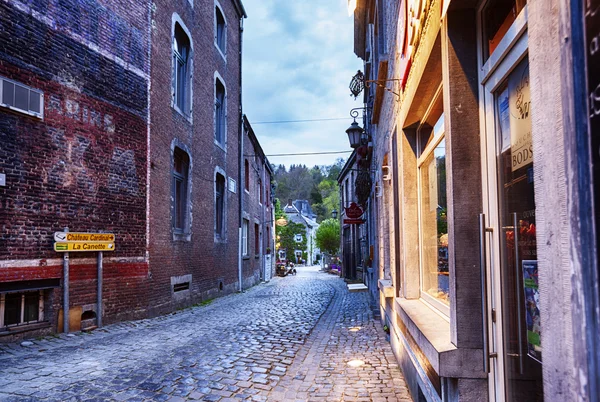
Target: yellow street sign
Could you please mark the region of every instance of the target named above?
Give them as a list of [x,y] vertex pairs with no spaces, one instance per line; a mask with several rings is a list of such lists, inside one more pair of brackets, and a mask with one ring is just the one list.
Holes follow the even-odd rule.
[[80,252],[87,252],[110,251],[114,251],[115,247],[114,243],[110,242],[68,242],[70,243],[62,242],[55,242],[54,245],[54,250],[58,252],[67,252],[71,251]]
[[57,242],[114,242],[115,240],[115,235],[107,233],[88,233],[66,232],[54,232],[54,240]]

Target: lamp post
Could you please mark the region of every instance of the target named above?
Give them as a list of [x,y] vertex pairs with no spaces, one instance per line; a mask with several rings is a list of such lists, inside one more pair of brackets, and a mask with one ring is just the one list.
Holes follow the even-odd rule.
[[331,214],[332,214],[333,219],[337,219],[338,213],[339,212],[335,209],[333,209]]

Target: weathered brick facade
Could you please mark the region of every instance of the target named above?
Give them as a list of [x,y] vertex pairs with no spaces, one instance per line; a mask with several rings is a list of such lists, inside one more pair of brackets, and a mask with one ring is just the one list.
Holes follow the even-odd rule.
[[[238,270],[239,226],[239,200],[241,188],[239,182],[239,137],[241,121],[240,86],[240,20],[244,15],[240,2],[232,0],[214,1],[163,0],[156,1],[152,17],[152,66],[150,192],[150,260],[151,282],[149,303],[153,314],[171,310],[174,306],[185,305],[239,289]],[[191,113],[182,113],[173,106],[173,36],[176,23],[183,29],[190,42],[188,89],[191,88]],[[188,154],[189,162],[186,195],[185,228],[182,233],[176,233],[173,226],[174,202],[173,160],[176,147]],[[225,112],[226,127],[224,145],[218,145],[215,139],[215,82],[218,77],[226,91]],[[217,173],[225,177],[223,236],[217,236],[215,226],[216,178]],[[215,43],[215,8],[217,4],[226,21],[226,51],[224,57]],[[177,283],[184,288],[176,293]]]
[[243,272],[247,282],[245,286],[251,285],[260,279],[267,280],[274,275],[274,258],[272,257],[274,248],[274,212],[272,200],[271,179],[273,172],[269,162],[265,155],[247,118],[244,115],[244,163],[248,162],[248,178],[241,184],[245,194],[243,202],[243,217],[248,220],[248,253],[243,258]]
[[[57,286],[62,275],[61,255],[53,251],[53,233],[67,227],[72,231],[85,232],[105,231],[116,234],[116,252],[105,255],[104,274],[104,312],[105,322],[138,316],[145,308],[140,294],[146,293],[148,270],[146,255],[146,199],[148,110],[150,6],[148,2],[94,1],[2,1],[0,5],[0,76],[43,92],[43,118],[34,117],[0,106],[0,173],[6,174],[6,185],[0,188],[0,289],[35,288],[40,280]],[[84,307],[95,311],[96,282],[95,253],[71,253],[70,308]],[[44,320],[55,330],[63,293],[55,288],[44,290]]]

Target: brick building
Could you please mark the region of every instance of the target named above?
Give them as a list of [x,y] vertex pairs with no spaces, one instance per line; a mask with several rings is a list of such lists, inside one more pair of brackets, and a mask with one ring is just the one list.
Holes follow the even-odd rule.
[[251,286],[261,279],[267,281],[273,277],[275,264],[272,257],[274,250],[274,239],[275,233],[273,197],[271,183],[273,172],[272,168],[262,149],[246,116],[244,116],[244,126],[243,147],[244,151],[243,178],[242,237],[241,256],[242,262],[243,284],[244,288]]
[[150,274],[149,304],[152,314],[238,290],[240,286],[238,253],[240,225],[240,141],[242,130],[241,91],[241,55],[242,23],[245,13],[240,0],[155,1],[152,13],[152,67],[150,107],[149,240]]
[[[107,254],[104,263],[104,314],[107,322],[137,317],[147,309],[144,300],[138,296],[147,292],[148,286],[146,195],[149,79],[150,7],[149,2],[91,1],[37,1],[0,1],[0,160],[0,339],[7,339],[22,333],[32,335],[56,330],[62,303],[62,254],[53,251],[53,233],[66,227],[75,232],[107,232],[116,234],[116,251]],[[70,328],[78,330],[81,319],[96,317],[96,253],[71,253],[70,296]]]
[[355,8],[354,52],[364,60],[364,127],[373,146],[370,164],[374,182],[369,209],[377,224],[370,239],[379,278],[378,300],[383,317],[390,330],[390,341],[415,401],[509,401],[600,400],[600,340],[598,252],[599,199],[599,71],[598,32],[599,0],[358,0]]

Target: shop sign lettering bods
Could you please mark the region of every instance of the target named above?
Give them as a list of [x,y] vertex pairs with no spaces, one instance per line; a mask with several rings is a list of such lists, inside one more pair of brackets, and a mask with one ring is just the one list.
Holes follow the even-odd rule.
[[508,83],[509,99],[510,121],[510,136],[511,160],[512,172],[533,162],[532,141],[532,127],[530,109],[531,102],[529,80],[529,68],[528,63],[521,63],[510,77]]

